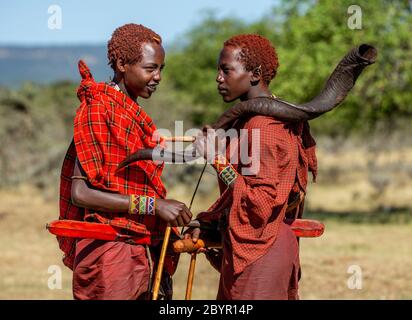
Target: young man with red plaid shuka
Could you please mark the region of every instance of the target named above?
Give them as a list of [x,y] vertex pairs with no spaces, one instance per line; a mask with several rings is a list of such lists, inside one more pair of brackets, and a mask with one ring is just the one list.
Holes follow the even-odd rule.
[[[139,149],[156,147],[157,143],[153,136],[156,128],[152,120],[136,100],[140,97],[148,100],[160,82],[165,55],[160,36],[142,25],[128,24],[115,30],[108,44],[108,60],[115,74],[112,83],[96,83],[84,61],[79,61],[79,70],[82,79],[77,93],[81,103],[74,120],[74,138],[68,150],[62,167],[60,190],[60,219],[81,220],[111,224],[124,234],[135,236],[136,240],[134,244],[123,241],[105,241],[93,239],[79,239],[58,237],[60,247],[65,252],[64,263],[73,270],[73,294],[75,299],[144,299],[149,297],[152,277],[166,225],[176,226],[188,224],[192,216],[186,205],[178,201],[166,199],[166,191],[161,179],[163,164],[157,164],[152,161],[138,161],[116,172],[118,164],[130,154]],[[166,259],[162,290],[164,297],[171,298],[171,276],[176,268],[178,256],[169,255]],[[139,239],[142,229],[147,232]]]

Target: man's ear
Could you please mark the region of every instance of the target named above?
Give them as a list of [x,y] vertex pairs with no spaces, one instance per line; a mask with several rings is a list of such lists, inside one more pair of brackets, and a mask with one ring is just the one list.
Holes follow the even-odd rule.
[[120,59],[117,59],[116,64],[116,69],[122,73],[126,72],[125,71],[125,64],[122,58],[118,58]]
[[252,73],[251,79],[251,83],[254,85],[259,83],[262,78],[262,69],[260,64],[259,66],[255,68],[251,71]]

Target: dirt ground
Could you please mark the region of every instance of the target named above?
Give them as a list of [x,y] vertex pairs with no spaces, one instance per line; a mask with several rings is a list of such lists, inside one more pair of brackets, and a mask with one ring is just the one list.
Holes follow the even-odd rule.
[[[303,274],[300,284],[300,299],[412,299],[412,249],[410,245],[410,238],[412,234],[412,223],[408,220],[402,223],[398,222],[380,223],[363,221],[357,222],[352,219],[338,219],[324,214],[320,216],[326,227],[324,236],[314,239],[301,239],[301,259]],[[0,257],[0,299],[72,299],[71,290],[71,273],[61,262],[61,253],[58,248],[55,238],[46,231],[45,224],[57,218],[57,199],[45,199],[44,193],[30,186],[24,186],[17,189],[0,192],[0,241],[2,245]],[[198,259],[192,299],[215,299],[219,276],[201,254]],[[186,254],[181,257],[180,265],[174,278],[175,299],[184,299],[185,289],[190,256]],[[61,270],[62,288],[49,289],[50,277],[57,275],[55,270]],[[357,270],[361,287],[353,288],[353,270]],[[197,199],[195,207],[205,206],[207,199]]]

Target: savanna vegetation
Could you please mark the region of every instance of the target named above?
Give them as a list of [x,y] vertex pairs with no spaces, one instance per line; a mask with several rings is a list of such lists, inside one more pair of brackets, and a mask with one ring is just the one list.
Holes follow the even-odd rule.
[[[362,13],[362,28],[353,30],[348,27],[348,8],[353,1],[288,1],[284,0],[266,12],[259,20],[247,23],[231,17],[219,18],[212,12],[204,14],[195,26],[169,47],[162,84],[157,93],[142,104],[160,127],[174,130],[174,120],[183,120],[185,130],[213,122],[227,106],[217,94],[215,81],[217,56],[224,40],[237,33],[258,33],[269,38],[277,48],[280,64],[277,77],[271,84],[272,91],[284,100],[303,102],[316,95],[340,58],[353,47],[362,43],[373,44],[379,51],[377,62],[363,73],[352,92],[338,109],[312,122],[311,126],[318,141],[319,174],[318,183],[310,185],[306,204],[307,216],[324,221],[327,229],[323,238],[304,240],[302,244],[302,298],[412,299],[410,270],[412,266],[412,251],[408,244],[412,229],[411,219],[412,177],[412,138],[410,134],[412,114],[412,7],[408,0],[357,1]],[[72,137],[72,122],[77,106],[76,83],[59,82],[46,85],[27,83],[17,89],[0,88],[0,241],[12,244],[2,254],[2,266],[0,270],[0,298],[70,298],[70,272],[64,268],[63,291],[47,289],[48,265],[62,265],[56,241],[44,230],[44,223],[58,217],[58,176],[65,152]],[[170,191],[170,195],[189,202],[201,167],[176,165],[166,167],[164,180]],[[214,298],[217,275],[201,258],[197,271],[194,298]],[[212,170],[208,170],[202,182],[194,207],[194,213],[204,210],[217,194],[215,177]],[[360,265],[363,271],[363,290],[348,289],[348,269],[352,265]],[[177,298],[183,298],[184,285],[188,264],[185,256],[176,278]]]

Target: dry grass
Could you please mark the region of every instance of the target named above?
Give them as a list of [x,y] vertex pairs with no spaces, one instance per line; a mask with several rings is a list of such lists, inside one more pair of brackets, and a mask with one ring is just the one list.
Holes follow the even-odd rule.
[[[376,224],[364,223],[358,224],[343,220],[328,219],[325,215],[326,233],[319,239],[301,239],[301,260],[303,271],[303,277],[300,283],[301,299],[412,299],[412,249],[409,243],[412,232],[412,223],[396,224]],[[23,187],[17,190],[0,192],[0,240],[2,244],[0,263],[0,299],[71,299],[71,272],[61,264],[61,253],[54,238],[45,230],[45,223],[57,217],[57,199],[46,201],[41,193],[32,187]],[[208,264],[203,256],[199,256],[197,265],[192,299],[215,299],[218,281],[218,274]],[[175,299],[184,299],[189,256],[183,254],[179,268],[174,278],[175,284]],[[347,282],[350,276],[347,272],[349,265],[360,265],[363,275],[363,286],[361,290],[348,289]],[[49,276],[48,269],[50,265],[59,265],[62,269],[62,289],[50,290],[47,285]],[[197,198],[197,207],[206,207],[210,202]],[[180,194],[182,190],[175,190]]]
[[310,184],[307,199],[307,207],[314,211],[324,210],[337,212],[348,211],[376,211],[394,208],[412,208],[410,200],[412,196],[412,150],[410,141],[402,144],[376,138],[371,138],[356,145],[350,140],[341,144],[334,142],[333,147],[325,147],[327,142],[321,141],[318,150],[319,172],[316,184]]

